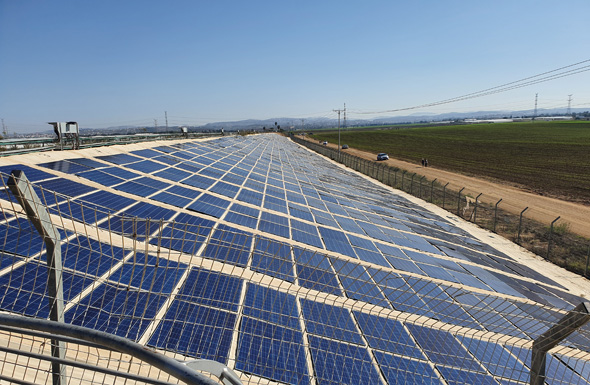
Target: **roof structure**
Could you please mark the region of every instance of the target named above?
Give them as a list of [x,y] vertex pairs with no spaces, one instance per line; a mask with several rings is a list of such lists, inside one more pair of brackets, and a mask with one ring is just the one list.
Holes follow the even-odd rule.
[[[243,383],[333,384],[385,383],[464,384],[529,384],[531,343],[581,301],[589,286],[581,279],[574,285],[565,272],[548,266],[520,249],[433,206],[364,177],[275,134],[143,144],[0,158],[0,169],[5,183],[11,170],[22,170],[34,185],[61,236],[65,322],[112,333],[173,356],[216,360],[234,370]],[[50,302],[47,297],[47,265],[43,242],[6,187],[0,200],[3,213],[0,224],[0,310],[37,318],[49,318]],[[552,351],[547,360],[547,384],[589,384],[590,330],[585,327]]]

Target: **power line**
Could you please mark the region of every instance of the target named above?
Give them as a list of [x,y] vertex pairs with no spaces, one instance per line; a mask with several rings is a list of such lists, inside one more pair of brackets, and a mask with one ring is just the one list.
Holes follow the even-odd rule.
[[[507,83],[494,87],[452,98],[416,106],[389,110],[368,112],[358,112],[358,114],[372,114],[387,113],[403,111],[440,105],[476,98],[503,92],[536,84],[552,80],[585,72],[590,70],[590,65],[579,66],[582,64],[590,62],[590,58],[583,61],[525,78]],[[573,68],[566,71],[562,71],[569,68]]]

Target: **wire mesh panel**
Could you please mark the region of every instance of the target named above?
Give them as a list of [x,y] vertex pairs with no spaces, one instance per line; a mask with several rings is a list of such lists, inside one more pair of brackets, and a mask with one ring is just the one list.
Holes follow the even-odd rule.
[[[63,194],[32,185],[49,209],[51,224],[60,233],[65,324],[101,331],[139,343],[149,349],[180,360],[209,359],[232,368],[243,383],[334,384],[382,383],[485,384],[528,384],[533,341],[558,322],[575,305],[582,301],[557,283],[478,242],[427,211],[401,200],[390,203],[394,210],[378,201],[386,196],[363,184],[338,186],[336,172],[329,176],[291,173],[277,165],[290,155],[282,141],[279,151],[270,139],[260,142],[275,150],[258,152],[263,162],[253,162],[228,178],[232,164],[218,165],[215,177],[230,184],[243,183],[222,197],[223,187],[204,196],[192,176],[186,191],[174,190],[191,200],[182,207],[152,204],[140,194],[136,200],[127,195],[113,199],[111,190]],[[45,243],[8,190],[1,197],[0,309],[5,312],[44,320],[49,317],[52,302],[47,293],[48,268]],[[547,384],[587,384],[590,377],[590,329],[585,325],[548,353],[546,365]],[[68,342],[66,356],[92,365],[113,364],[122,372],[172,382],[171,378],[125,356]],[[1,375],[35,383],[45,383],[52,370],[39,360],[5,351]],[[22,332],[3,330],[2,339],[8,349],[19,345],[24,352],[47,350],[47,336],[24,336]],[[71,369],[67,377],[74,382],[116,383],[106,372],[87,380],[89,373]],[[197,146],[174,150],[190,153],[190,160],[207,149]],[[365,199],[349,199],[353,187],[366,192]],[[267,198],[267,194],[277,199],[283,190],[283,204]],[[198,165],[215,164],[211,156]],[[329,182],[332,189],[316,187]]]

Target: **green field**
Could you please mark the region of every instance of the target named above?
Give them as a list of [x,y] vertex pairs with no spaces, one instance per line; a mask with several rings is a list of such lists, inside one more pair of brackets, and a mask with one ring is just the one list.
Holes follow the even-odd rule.
[[[438,127],[416,127],[381,130],[354,130],[350,129],[341,131],[341,143],[359,149],[376,153],[387,152],[392,157],[420,164],[421,158],[428,158],[429,165],[470,175],[489,177],[514,183],[536,192],[569,200],[590,203],[590,121],[566,121],[564,122],[532,122],[442,126]],[[314,133],[315,139],[338,143],[338,131]]]

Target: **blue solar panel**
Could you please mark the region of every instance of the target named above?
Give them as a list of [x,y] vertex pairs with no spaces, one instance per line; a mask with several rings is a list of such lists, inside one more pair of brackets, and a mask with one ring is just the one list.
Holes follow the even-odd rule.
[[128,208],[122,213],[116,216],[110,217],[108,221],[103,222],[99,226],[114,232],[121,233],[131,238],[135,238],[139,240],[144,240],[148,235],[153,233],[160,228],[160,220],[168,220],[176,213],[171,210],[167,209],[143,202],[140,202],[135,205]]
[[342,295],[342,291],[340,290],[338,281],[326,256],[319,255],[307,250],[294,248],[294,255],[297,262],[297,275],[300,285],[304,287],[337,295]]
[[153,175],[158,177],[160,178],[167,179],[172,181],[179,182],[186,178],[188,178],[191,174],[187,172],[175,169],[171,167],[155,173]]
[[121,183],[126,180],[105,172],[101,170],[93,170],[76,174],[79,176],[100,184],[107,186],[113,186]]
[[433,368],[427,362],[415,360],[393,355],[378,351],[374,351],[375,356],[379,364],[379,366],[389,384],[412,384],[435,385],[443,385],[444,383],[439,378]]
[[108,279],[119,283],[128,285],[155,293],[170,294],[176,285],[187,266],[183,264],[166,259],[158,258],[154,256],[138,253],[134,253],[131,258],[126,260],[121,268],[114,272]]
[[151,199],[181,208],[184,208],[192,202],[192,199],[187,198],[170,193],[166,191],[163,191],[149,198]]
[[95,240],[85,237],[79,236],[66,243],[62,244],[62,262],[64,267],[77,271],[81,273],[93,275],[99,277],[105,273],[124,257],[124,250],[109,244],[101,243]]
[[470,371],[460,370],[462,369],[448,367],[437,365],[437,368],[446,380],[447,384],[452,385],[476,384],[487,385],[498,385],[494,378],[485,373],[483,369],[478,373]]
[[211,191],[230,198],[234,198],[238,192],[240,188],[240,187],[219,181],[209,190]]
[[413,324],[406,323],[406,325],[415,339],[422,348],[431,361],[437,364],[447,365],[470,370],[478,371],[482,370],[481,366],[472,358],[453,335],[448,332]]
[[130,152],[130,154],[143,157],[146,158],[154,158],[162,155],[161,152],[157,151],[153,149],[141,149],[143,150],[138,150]]
[[461,340],[468,349],[486,368],[491,374],[497,377],[507,378],[513,380],[528,383],[530,370],[510,354],[505,348],[498,344],[483,340],[476,340],[465,337],[462,337]]
[[381,383],[380,377],[375,367],[372,362],[369,352],[363,347],[329,340],[313,336],[309,336],[309,343],[311,352],[311,356],[314,366],[317,378],[318,384],[376,384]]
[[266,212],[262,212],[259,223],[258,227],[260,231],[266,232],[272,234],[278,235],[289,239],[289,222],[287,218],[282,216],[277,215]]
[[230,203],[230,201],[213,196],[205,193],[198,200],[187,206],[187,209],[206,214],[219,218],[224,214],[226,210]]
[[234,312],[237,312],[242,288],[242,281],[238,278],[213,271],[202,269],[192,268],[187,278],[176,297],[176,299],[209,307],[213,307]]
[[300,330],[287,328],[271,324],[245,316],[241,323],[236,362],[236,369],[272,379],[283,383],[294,384],[311,384],[306,365],[305,352],[303,344],[303,336]]
[[333,251],[349,256],[356,258],[356,254],[352,248],[345,234],[339,231],[334,230],[319,226],[318,228],[320,232],[327,249]]
[[232,335],[235,328],[236,314],[211,308],[180,300],[175,299],[166,313],[148,342],[148,346],[176,351],[182,354],[200,359],[208,359],[227,364]]
[[263,196],[263,194],[245,189],[244,189],[238,194],[237,199],[242,201],[248,203],[252,204],[256,206],[260,206],[262,202]]
[[90,169],[89,167],[75,163],[65,160],[59,160],[61,161],[47,162],[49,163],[38,164],[38,166],[46,167],[47,168],[58,171],[70,174],[77,174],[75,173],[86,171]]
[[357,328],[349,310],[344,308],[334,306],[318,302],[302,299],[301,304],[306,326],[306,330],[308,333],[348,342],[359,344],[363,344],[363,340]]
[[247,288],[243,312],[244,315],[262,320],[271,323],[284,326],[291,329],[299,329],[299,320],[295,296],[281,292],[255,284],[248,283]]
[[295,278],[293,270],[293,264],[291,256],[290,245],[265,238],[257,238],[255,240],[251,266],[252,270],[285,280],[294,282]]
[[[34,317],[45,318],[49,318],[49,303],[47,299],[47,294],[48,268],[46,263],[42,262],[28,262],[28,263],[12,270],[9,274],[0,276],[0,306],[3,310]],[[65,271],[63,273],[63,296],[66,301],[71,299],[77,295],[88,285],[94,282],[93,278],[83,276]]]
[[73,159],[68,159],[68,161],[74,163],[82,165],[91,168],[99,168],[103,167],[108,166],[108,164],[100,162],[97,161],[92,159],[86,158],[77,158]]
[[31,182],[36,182],[50,178],[54,178],[56,176],[41,170],[38,170],[29,166],[17,164],[18,165],[2,166],[0,168],[0,173],[7,175],[3,175],[5,181],[5,185],[10,175],[13,170],[20,170],[24,172],[27,179]]
[[44,247],[43,239],[34,227],[31,222],[24,218],[18,218],[7,223],[0,223],[0,235],[0,241],[2,246],[2,250],[6,253],[11,253],[23,256],[28,257],[40,252]]
[[399,321],[359,312],[355,310],[354,314],[362,332],[368,342],[371,348],[383,350],[389,352],[414,358],[425,359],[420,350]]
[[159,236],[152,239],[149,243],[158,244],[162,247],[185,252],[191,254],[196,254],[199,249],[209,235],[214,224],[212,221],[184,213],[181,213],[174,218],[174,223],[168,224],[163,228]]
[[263,207],[267,209],[279,212],[286,214],[288,213],[286,202],[284,199],[281,199],[266,195],[264,201]]
[[372,280],[366,270],[363,266],[345,262],[331,258],[332,263],[348,297],[362,301],[386,307],[389,307],[388,301],[383,296],[383,295],[377,286]]
[[129,163],[136,162],[141,160],[141,158],[131,155],[123,153],[119,153],[119,154],[108,155],[102,156],[98,156],[97,158],[105,161],[119,165],[123,165]]
[[161,170],[167,166],[160,163],[158,163],[148,160],[144,160],[139,162],[133,163],[125,164],[125,167],[129,168],[145,173],[153,173],[153,172]]
[[70,197],[74,197],[80,195],[93,191],[96,191],[96,189],[87,185],[68,180],[68,179],[59,178],[41,182],[40,181],[37,185],[47,190],[44,195],[48,197],[50,191],[65,195]]
[[250,253],[250,249],[253,235],[224,225],[219,225],[217,229],[209,241],[203,252],[203,256],[240,266],[246,266]]
[[108,168],[104,168],[100,169],[100,171],[107,173],[111,175],[116,176],[125,180],[129,180],[140,176],[139,174],[117,167],[106,167]]
[[65,313],[65,321],[72,324],[91,328],[134,340],[142,334],[152,321],[159,309],[168,297],[154,293],[143,291],[129,290],[127,286],[103,284],[96,288],[77,305]]

